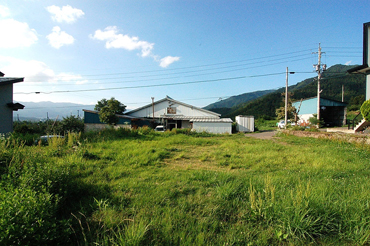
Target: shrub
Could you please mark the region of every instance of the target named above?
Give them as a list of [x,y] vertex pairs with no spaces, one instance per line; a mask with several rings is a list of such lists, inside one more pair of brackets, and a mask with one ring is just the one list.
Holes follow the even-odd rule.
[[360,109],[361,110],[361,114],[362,114],[365,120],[370,121],[370,100],[366,100],[368,101],[365,101],[362,105]]

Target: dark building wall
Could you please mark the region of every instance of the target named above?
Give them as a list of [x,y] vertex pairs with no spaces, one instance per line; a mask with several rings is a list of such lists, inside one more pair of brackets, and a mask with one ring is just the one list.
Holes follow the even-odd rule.
[[[84,123],[97,124],[105,124],[101,122],[100,123],[99,115],[96,113],[84,112]],[[122,124],[129,125],[131,124],[131,119],[119,118],[119,120],[118,124]]]
[[13,110],[7,106],[8,103],[12,103],[13,101],[13,84],[8,84],[6,85],[0,85],[0,133],[8,133],[13,131]]

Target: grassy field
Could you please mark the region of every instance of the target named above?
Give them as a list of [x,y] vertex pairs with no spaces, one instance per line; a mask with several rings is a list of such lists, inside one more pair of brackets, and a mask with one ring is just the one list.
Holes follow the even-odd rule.
[[0,245],[306,245],[310,244],[329,245],[366,245],[370,243],[370,148],[366,145],[354,145],[347,142],[280,135],[272,140],[259,140],[239,135],[220,135],[196,134],[186,131],[156,133],[146,129],[109,131],[81,135],[71,134],[66,139],[55,139],[47,146],[24,146],[14,139],[1,141],[0,156],[1,187],[0,196]]

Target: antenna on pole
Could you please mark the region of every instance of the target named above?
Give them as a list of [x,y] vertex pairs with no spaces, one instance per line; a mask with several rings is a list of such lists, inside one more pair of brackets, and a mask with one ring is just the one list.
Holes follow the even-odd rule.
[[[318,52],[314,52],[313,54],[318,54],[318,64],[313,65],[318,75],[317,81],[318,80],[317,98],[317,120],[320,121],[320,107],[321,109],[320,102],[320,95],[322,91],[320,87],[320,83],[322,72],[326,70],[326,64],[321,64],[321,55],[326,52],[321,52],[321,47],[319,42],[319,45]],[[318,126],[319,128],[319,124],[318,122]]]

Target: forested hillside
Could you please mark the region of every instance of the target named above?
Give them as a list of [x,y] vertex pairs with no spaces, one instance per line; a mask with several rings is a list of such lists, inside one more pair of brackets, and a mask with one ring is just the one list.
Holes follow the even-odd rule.
[[[322,90],[321,97],[341,101],[342,97],[342,84],[344,87],[344,102],[348,103],[349,110],[358,110],[365,98],[366,79],[364,75],[358,75],[348,74],[347,70],[353,67],[339,64],[331,67],[323,73],[321,81],[321,88]],[[264,117],[267,118],[272,118],[276,117],[275,112],[276,109],[284,105],[282,93],[285,91],[285,87],[256,99],[246,104],[241,104],[228,109],[223,108],[221,113],[223,117],[227,117],[234,118],[238,115],[252,115],[256,118]],[[289,92],[293,92],[292,100],[298,100],[317,96],[317,77],[312,77],[297,84],[289,87]],[[212,111],[217,111],[217,109],[212,109]]]
[[230,97],[224,100],[222,100],[204,107],[204,109],[215,111],[213,110],[217,110],[218,113],[222,113],[222,108],[229,110],[230,108],[234,107],[239,106],[246,103],[256,99],[267,94],[274,92],[276,90],[265,90],[261,91],[257,91],[248,93],[244,93],[239,95]]

